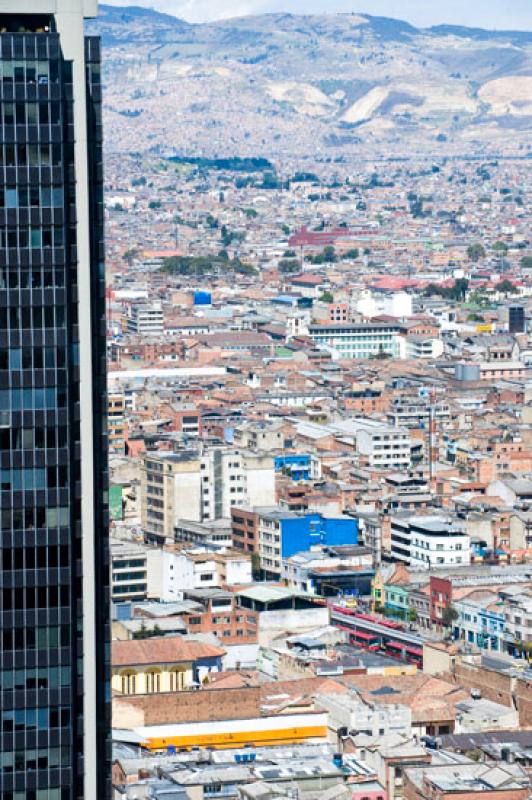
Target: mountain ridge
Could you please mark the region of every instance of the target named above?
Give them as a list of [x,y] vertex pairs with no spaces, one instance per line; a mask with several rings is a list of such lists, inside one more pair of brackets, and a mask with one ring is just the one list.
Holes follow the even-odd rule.
[[341,12],[330,14],[303,14],[288,12],[272,12],[237,16],[206,23],[197,23],[189,22],[178,16],[147,7],[134,5],[124,6],[116,6],[104,3],[99,5],[101,21],[102,17],[129,18],[136,16],[156,20],[181,27],[192,28],[198,28],[207,25],[230,25],[240,20],[266,18],[280,18],[305,19],[324,16],[337,17],[345,17],[354,16],[400,27],[406,31],[430,34],[489,39],[513,39],[525,42],[532,42],[532,31],[523,31],[508,29],[488,29],[449,24],[442,24],[425,27],[418,27],[407,21],[391,17],[354,12]]
[[170,15],[135,6],[121,7],[103,5],[101,17],[89,24],[89,31],[102,35],[106,88],[106,114],[112,119],[111,142],[138,140],[140,150],[157,147],[175,151],[173,127],[179,125],[180,147],[204,147],[207,155],[295,155],[319,148],[336,155],[366,148],[427,148],[437,141],[442,150],[475,146],[528,148],[532,126],[532,33],[446,26],[421,29],[401,20],[355,13],[327,15],[268,14],[247,16],[195,25]]

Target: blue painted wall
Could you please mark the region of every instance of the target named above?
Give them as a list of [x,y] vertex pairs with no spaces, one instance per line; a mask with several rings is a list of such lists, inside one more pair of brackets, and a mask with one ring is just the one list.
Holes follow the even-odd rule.
[[276,472],[281,472],[284,467],[290,467],[291,469],[290,473],[292,478],[297,481],[300,480],[308,480],[310,476],[310,455],[306,454],[292,454],[294,455],[278,456],[274,458]]
[[212,296],[210,292],[202,291],[198,291],[194,293],[194,306],[208,306],[212,305]]
[[286,558],[298,552],[307,550],[314,545],[322,544],[331,546],[353,544],[358,544],[358,523],[357,519],[325,518],[318,514],[311,514],[291,519],[284,519],[280,520],[281,532],[281,555]]

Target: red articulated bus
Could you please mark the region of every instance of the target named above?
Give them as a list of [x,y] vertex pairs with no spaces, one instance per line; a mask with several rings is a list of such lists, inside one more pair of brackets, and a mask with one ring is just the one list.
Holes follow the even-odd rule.
[[423,652],[421,648],[395,641],[390,641],[385,644],[384,649],[386,655],[396,659],[404,660],[421,668],[423,664]]
[[378,637],[370,633],[359,631],[350,633],[349,641],[351,645],[361,647],[371,652],[378,652],[381,648],[380,641]]
[[404,630],[404,626],[400,623],[386,619],[382,620],[375,617],[369,614],[355,613],[356,617],[362,620],[396,630]]
[[406,653],[407,661],[420,667],[422,667],[423,663],[423,650],[420,648],[410,646],[406,648]]
[[352,609],[345,607],[337,605],[332,605],[331,607],[332,611],[342,614],[352,616],[357,616],[356,612]]

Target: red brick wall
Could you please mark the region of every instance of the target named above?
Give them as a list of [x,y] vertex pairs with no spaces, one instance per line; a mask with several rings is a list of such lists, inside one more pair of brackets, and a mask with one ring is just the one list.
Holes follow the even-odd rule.
[[260,687],[247,687],[236,689],[217,689],[132,696],[114,697],[113,703],[119,704],[121,700],[130,707],[135,707],[144,713],[144,725],[173,724],[189,722],[199,722],[230,719],[252,718],[260,716]]
[[523,678],[516,681],[515,688],[515,696],[519,713],[519,720],[521,728],[528,728],[532,727],[532,681]]

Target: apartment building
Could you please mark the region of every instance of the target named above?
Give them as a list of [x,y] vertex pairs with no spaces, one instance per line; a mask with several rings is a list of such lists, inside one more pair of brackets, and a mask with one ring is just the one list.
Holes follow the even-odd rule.
[[452,521],[438,516],[401,517],[397,515],[391,518],[391,558],[409,565],[428,569],[432,567],[441,568],[452,565],[470,564],[470,538],[464,531],[456,527]]
[[400,469],[410,466],[412,456],[410,435],[405,428],[392,426],[369,418],[356,418],[353,422],[353,426],[356,432],[356,441],[357,451],[362,460],[370,467],[378,469]]
[[216,447],[203,454],[189,451],[179,453],[149,452],[144,459],[141,478],[142,527],[147,537],[158,542],[173,538],[175,528],[181,519],[199,522],[231,517],[231,506],[236,504],[251,505],[272,505],[275,501],[275,476],[273,458],[262,453],[244,452],[230,448]]
[[127,319],[127,332],[134,335],[145,336],[162,336],[164,329],[164,314],[160,303],[149,304],[137,304],[132,306],[129,317]]
[[195,585],[194,563],[184,554],[147,546],[140,543],[111,539],[111,599],[115,602],[137,601],[150,598],[166,602],[170,602],[180,599],[183,590],[187,588],[192,589]]
[[235,426],[234,435],[234,442],[236,446],[247,449],[260,450],[264,452],[279,451],[283,449],[284,445],[284,435],[282,427],[282,423],[271,421],[262,421],[257,423],[252,423],[248,422]]
[[282,561],[300,551],[305,551],[317,545],[358,545],[358,521],[350,517],[331,517],[316,513],[300,514],[294,512],[274,510],[258,510],[259,560],[261,569],[267,578],[276,579],[282,575]]
[[203,522],[197,522],[189,520],[179,520],[174,529],[174,538],[177,543],[196,545],[213,550],[219,550],[232,546],[232,539],[231,520],[222,518],[217,520],[207,520]]
[[107,413],[108,428],[109,454],[123,455],[125,451],[126,433],[126,422],[125,418],[126,408],[126,403],[124,394],[115,392],[108,394],[108,415]]
[[232,544],[235,549],[242,550],[249,553],[255,554],[259,554],[259,515],[255,509],[238,506],[231,509],[231,524]]
[[520,586],[506,588],[500,591],[499,595],[504,604],[505,626],[505,638],[507,651],[515,655],[525,655],[529,656],[532,651],[532,590],[528,587]]
[[193,601],[198,604],[198,610],[182,615],[190,634],[215,634],[223,645],[242,644],[256,644],[258,635],[258,612],[240,607],[236,602],[235,595],[231,592],[218,589],[202,588],[203,589],[187,590],[184,594],[185,599]]
[[463,599],[454,601],[453,606],[459,617],[453,622],[453,630],[455,638],[460,639],[470,644],[474,644],[481,649],[497,652],[504,652],[505,610],[503,605],[499,600],[497,594],[486,589],[481,589],[472,593]]
[[396,398],[392,403],[387,414],[388,421],[394,426],[400,426],[406,428],[418,428],[424,425],[428,430],[429,419],[432,413],[433,418],[439,423],[449,421],[451,413],[449,404],[444,401],[439,401],[433,405],[432,410],[429,403],[425,400],[416,399],[413,396],[409,398]]
[[219,588],[227,586],[233,586],[251,584],[252,578],[251,557],[238,551],[215,552],[208,550],[195,550],[187,552],[187,559],[193,566],[193,584],[195,588]]

